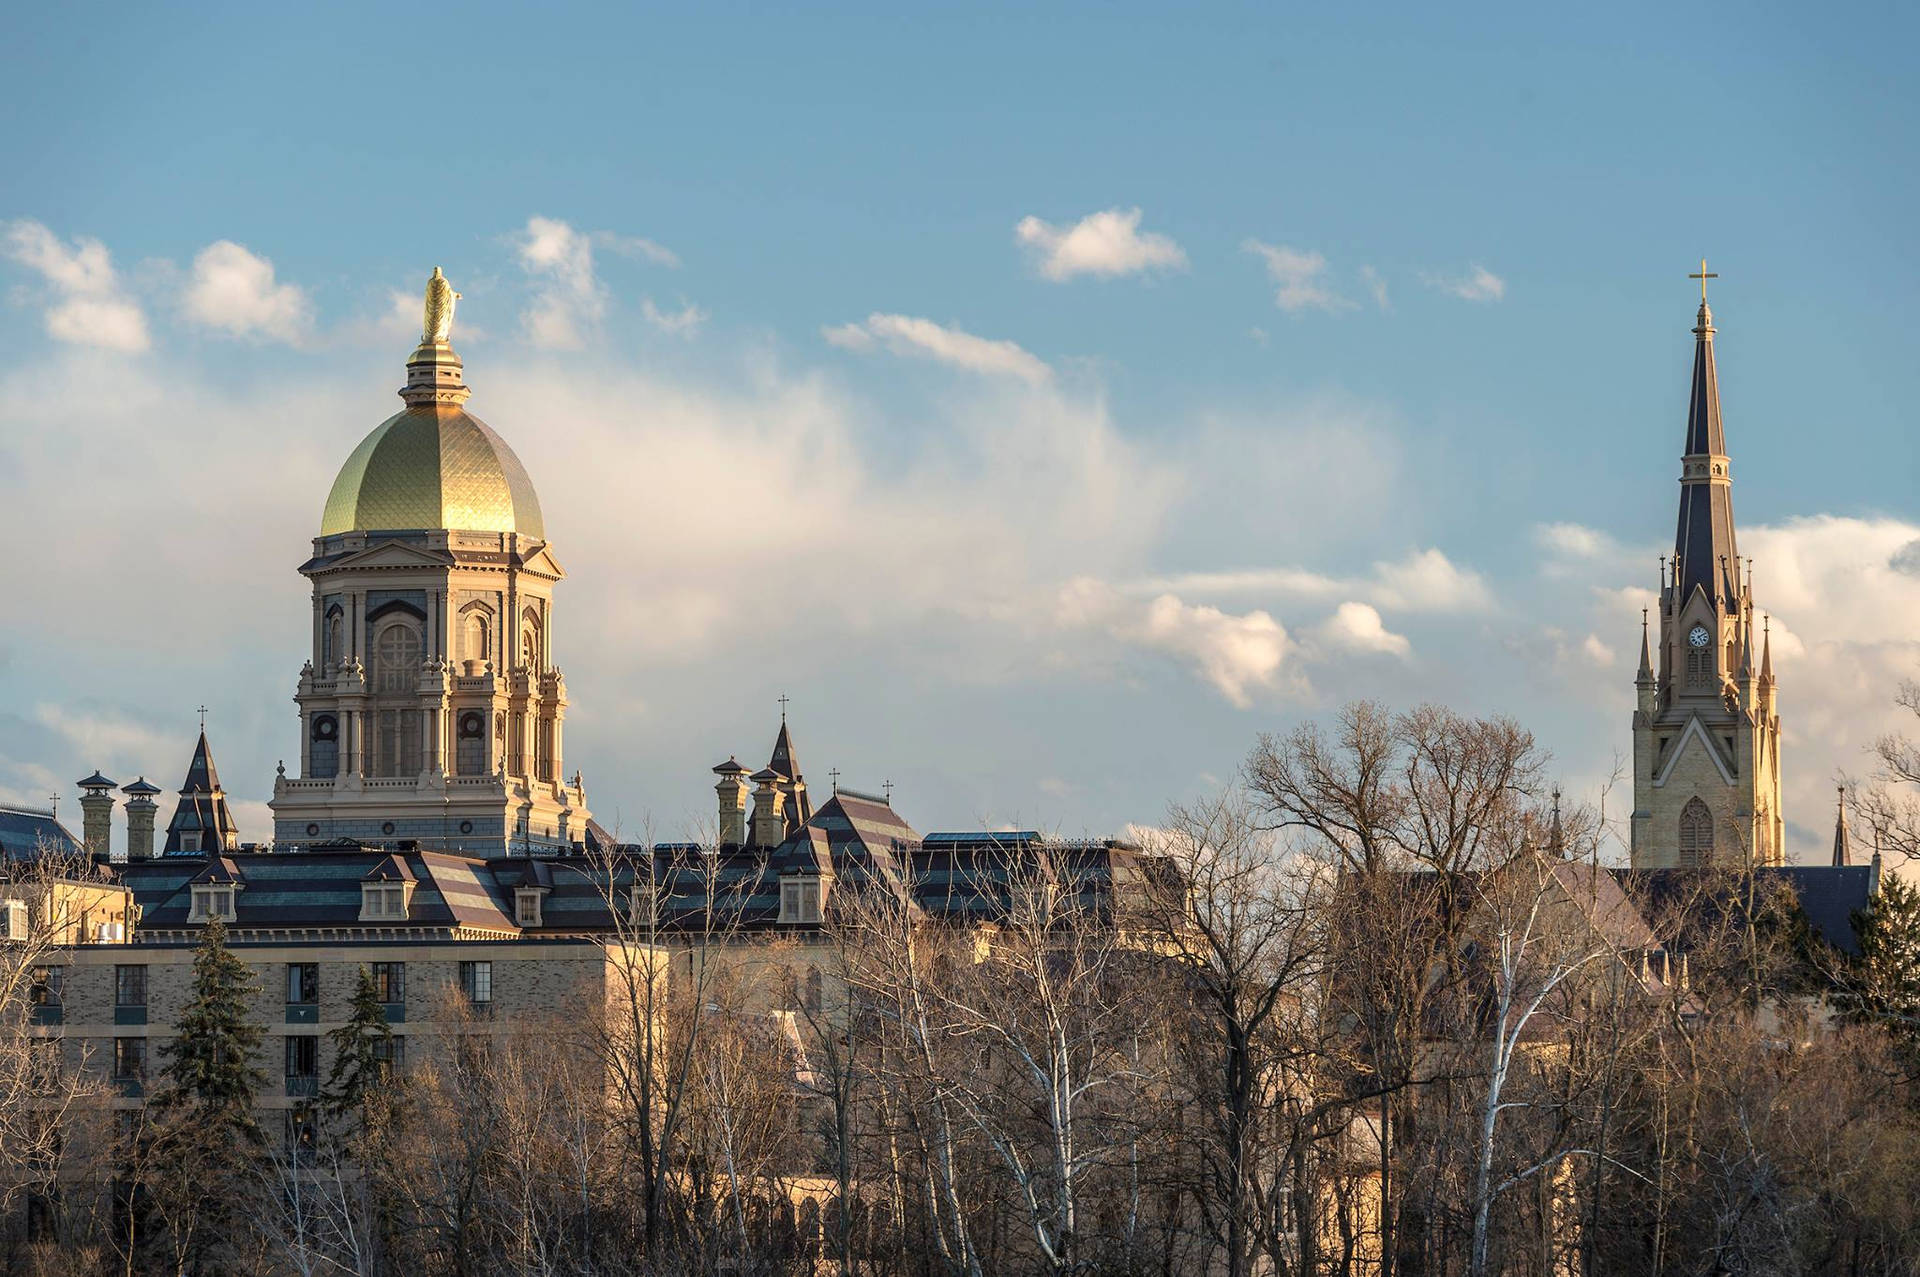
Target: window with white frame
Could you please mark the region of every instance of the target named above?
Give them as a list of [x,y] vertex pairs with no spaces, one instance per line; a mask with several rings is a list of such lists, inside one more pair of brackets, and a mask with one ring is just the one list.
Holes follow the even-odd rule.
[[821,921],[822,883],[816,878],[782,883],[780,921],[784,923],[817,923]]
[[462,961],[459,967],[460,986],[469,1003],[473,1005],[491,1004],[491,961]]
[[235,921],[234,898],[236,889],[230,884],[205,884],[192,886],[189,922],[203,923],[216,918],[226,922]]
[[363,883],[363,903],[361,921],[376,921],[405,920],[408,915],[409,883]]
[[539,927],[543,925],[542,898],[545,892],[538,888],[521,888],[516,890],[516,924],[522,927]]

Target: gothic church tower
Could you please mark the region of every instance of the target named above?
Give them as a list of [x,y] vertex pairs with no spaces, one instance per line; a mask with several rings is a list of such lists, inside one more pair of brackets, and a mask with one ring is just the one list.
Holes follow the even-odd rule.
[[1683,463],[1674,558],[1662,567],[1657,646],[1645,622],[1633,720],[1635,808],[1631,825],[1631,862],[1634,868],[1779,864],[1783,858],[1779,752],[1780,728],[1768,635],[1753,606],[1751,569],[1737,551],[1731,497],[1731,469],[1719,407],[1712,316],[1705,298],[1705,263]]

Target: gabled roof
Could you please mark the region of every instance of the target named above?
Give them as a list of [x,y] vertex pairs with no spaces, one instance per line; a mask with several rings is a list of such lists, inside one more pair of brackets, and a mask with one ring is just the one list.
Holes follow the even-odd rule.
[[416,882],[416,877],[398,853],[390,853],[378,859],[363,877],[362,882]]
[[244,884],[244,878],[235,863],[230,857],[216,856],[208,859],[203,869],[188,880],[191,885],[221,885]]

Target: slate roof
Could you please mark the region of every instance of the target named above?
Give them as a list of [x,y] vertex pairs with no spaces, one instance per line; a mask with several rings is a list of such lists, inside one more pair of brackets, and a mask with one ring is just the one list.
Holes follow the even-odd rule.
[[[433,852],[315,851],[288,854],[236,853],[210,860],[187,856],[131,862],[113,867],[141,906],[141,931],[186,928],[192,882],[207,881],[211,865],[243,886],[231,929],[238,938],[251,929],[362,927],[375,930],[408,927],[465,928],[516,935],[509,899],[483,861]],[[405,920],[360,922],[363,880],[394,863],[417,883]]]
[[34,859],[48,850],[61,855],[76,854],[80,851],[80,844],[49,810],[0,804],[0,860]]
[[[1858,954],[1859,946],[1852,915],[1869,907],[1877,889],[1878,870],[1873,866],[1801,866],[1762,867],[1753,871],[1762,893],[1778,888],[1790,891],[1814,934],[1843,953]],[[1686,947],[1686,912],[1708,902],[1715,911],[1739,907],[1731,897],[1737,875],[1718,871],[1690,869],[1609,870],[1640,902],[1657,927],[1682,932],[1669,939],[1669,947]]]

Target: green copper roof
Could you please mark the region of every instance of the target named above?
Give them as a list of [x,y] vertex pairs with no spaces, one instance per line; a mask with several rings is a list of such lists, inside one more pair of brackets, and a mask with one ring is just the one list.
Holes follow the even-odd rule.
[[320,536],[352,531],[442,529],[517,533],[544,541],[544,523],[535,490],[520,461],[500,436],[462,408],[446,405],[412,406],[383,422],[358,445],[341,470],[326,501]]

